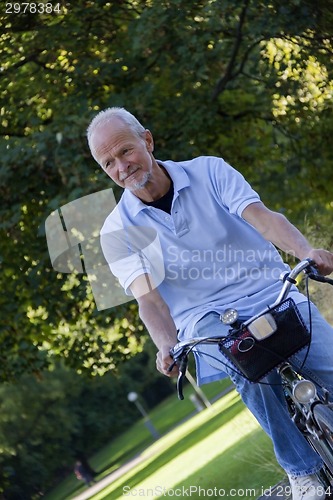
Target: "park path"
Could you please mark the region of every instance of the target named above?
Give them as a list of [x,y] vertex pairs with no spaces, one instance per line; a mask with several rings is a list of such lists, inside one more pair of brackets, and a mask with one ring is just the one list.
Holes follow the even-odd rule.
[[[95,494],[102,490],[107,486],[137,465],[143,460],[143,457],[139,455],[128,462],[92,486],[82,493],[72,498],[71,500],[88,500]],[[290,500],[293,498],[289,495],[285,494],[284,488],[289,486],[289,483],[287,479],[280,482],[267,491],[264,495],[260,496],[257,500]],[[146,459],[148,455],[145,455],[144,459]]]
[[[129,471],[134,467],[147,458],[146,452],[144,456],[140,454],[121,466],[116,470],[93,485],[80,494],[74,497],[71,497],[71,500],[88,500],[95,494],[101,491],[114,481]],[[266,495],[261,496],[256,500],[291,500],[291,496],[283,495],[284,491],[284,487],[289,485],[288,480],[283,480],[268,491]],[[225,391],[210,401],[212,402],[223,396],[228,392],[233,389],[233,386],[229,386]],[[196,412],[193,412],[193,414],[189,415],[185,420],[192,417]],[[178,424],[179,426],[183,421]]]
[[[144,457],[138,455],[101,480],[80,494],[74,497],[71,497],[71,500],[85,500],[90,498],[95,494],[102,490],[107,486],[130,470],[142,461],[147,459],[147,454],[146,453]],[[234,389],[232,385],[226,389],[210,401],[211,403],[222,397],[230,391]],[[194,411],[183,420],[177,424],[177,426],[182,424],[186,420],[187,420],[197,413],[197,411]]]
[[[143,459],[139,456],[125,464],[115,471],[91,487],[81,494],[71,499],[72,500],[87,500],[107,486],[120,477],[140,462]],[[261,496],[256,500],[290,500],[293,498],[289,495],[285,494],[284,488],[289,486],[288,480],[283,480],[269,490],[267,490],[267,494]]]
[[144,459],[146,461],[147,455],[143,456],[139,455],[132,459],[104,478],[97,483],[90,487],[82,493],[76,496],[71,498],[71,500],[85,500],[91,498],[95,494],[102,490],[107,486],[130,470],[142,461]]

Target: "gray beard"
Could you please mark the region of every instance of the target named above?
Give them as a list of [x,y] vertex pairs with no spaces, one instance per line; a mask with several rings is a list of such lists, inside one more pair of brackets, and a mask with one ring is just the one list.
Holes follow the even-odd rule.
[[151,172],[146,172],[141,180],[132,184],[131,185],[131,186],[126,189],[129,189],[131,191],[139,190],[140,189],[144,188],[150,179],[151,175]]

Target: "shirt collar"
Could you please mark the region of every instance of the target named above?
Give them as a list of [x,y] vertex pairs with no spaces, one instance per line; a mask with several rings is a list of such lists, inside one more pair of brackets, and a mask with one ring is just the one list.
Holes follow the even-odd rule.
[[[181,165],[181,163],[177,163],[170,161],[164,162],[157,160],[158,164],[162,166],[166,169],[172,180],[174,185],[174,197],[177,197],[180,190],[190,185],[190,181],[187,174]],[[149,207],[145,204],[129,190],[125,189],[123,197],[130,208],[131,212],[135,216],[142,210],[143,210]]]

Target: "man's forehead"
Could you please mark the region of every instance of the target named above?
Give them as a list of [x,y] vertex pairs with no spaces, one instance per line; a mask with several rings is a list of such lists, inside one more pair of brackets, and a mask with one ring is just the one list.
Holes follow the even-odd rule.
[[118,134],[124,134],[129,133],[131,132],[129,127],[123,121],[116,117],[103,122],[102,122],[97,125],[95,130],[94,133],[97,136],[102,136]]
[[111,121],[105,122],[98,125],[92,135],[92,142],[95,148],[106,141],[110,143],[110,146],[115,145],[121,141],[129,141],[134,140],[139,138],[125,123],[118,119],[115,118]]

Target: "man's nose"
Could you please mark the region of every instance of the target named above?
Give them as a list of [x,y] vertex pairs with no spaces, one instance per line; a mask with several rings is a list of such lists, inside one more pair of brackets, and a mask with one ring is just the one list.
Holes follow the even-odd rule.
[[118,158],[117,161],[117,167],[119,172],[126,172],[128,170],[129,166],[129,162],[124,158]]

